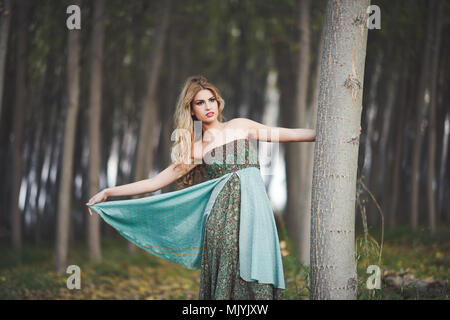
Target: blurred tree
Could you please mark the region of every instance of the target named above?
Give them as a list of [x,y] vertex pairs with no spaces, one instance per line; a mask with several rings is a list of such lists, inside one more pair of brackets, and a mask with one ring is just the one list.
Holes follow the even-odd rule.
[[[300,261],[305,264],[309,264],[310,243],[309,245],[310,214],[309,210],[310,206],[310,199],[308,199],[310,185],[309,176],[305,175],[312,172],[306,172],[308,161],[307,144],[301,144],[295,143],[286,146],[286,168],[289,173],[287,176],[287,188],[288,192],[286,216],[286,222],[289,232],[295,243]],[[299,38],[298,63],[298,69],[296,72],[294,103],[286,112],[286,116],[289,120],[289,127],[296,128],[305,128],[307,124],[307,98],[310,69],[310,0],[298,0],[298,14],[297,21]]]
[[[102,99],[103,55],[104,27],[105,21],[104,12],[105,0],[96,0],[94,4],[94,13],[92,17],[92,22],[93,28],[91,36],[90,69],[90,100],[89,129],[89,193],[91,197],[98,192],[99,188],[100,163],[101,159],[100,155],[101,149],[101,115]],[[94,215],[88,219],[88,238],[89,256],[92,261],[99,262],[101,258],[100,233],[100,216]]]
[[2,115],[3,95],[5,70],[5,68],[7,49],[11,16],[12,5],[11,4],[11,0],[3,0],[0,9],[1,18],[0,23],[0,83],[0,120]]
[[28,0],[21,0],[17,2],[18,8],[18,25],[17,46],[15,99],[14,112],[13,141],[12,140],[13,156],[12,162],[13,170],[13,181],[11,205],[11,231],[12,242],[14,249],[20,252],[22,248],[22,213],[19,207],[19,196],[21,188],[22,178],[23,133],[24,127],[24,115],[26,92],[26,70],[27,50],[26,46],[27,42],[27,17],[29,5]]
[[[419,77],[419,85],[417,89],[416,108],[415,117],[416,115],[415,133],[411,177],[411,185],[412,187],[410,200],[411,202],[411,209],[410,224],[413,231],[416,231],[418,227],[420,207],[419,208],[420,172],[420,168],[422,152],[422,144],[424,132],[426,109],[427,105],[425,98],[426,87],[430,80],[430,59],[433,35],[434,6],[437,1],[428,1],[426,28],[426,32],[423,38],[424,46],[424,50]],[[390,214],[395,216],[395,212],[391,212]],[[392,216],[391,220],[395,218]]]
[[[59,273],[66,272],[69,238],[69,225],[72,208],[72,202],[73,160],[74,148],[79,106],[80,78],[80,36],[81,32],[78,28],[72,30],[68,30],[67,54],[67,110],[65,124],[64,138],[62,160],[59,192],[58,195],[58,202],[56,235],[55,271]],[[81,0],[74,0],[73,5],[81,6]]]
[[[145,95],[142,101],[142,110],[140,122],[140,132],[139,130],[135,175],[134,180],[136,181],[148,178],[148,175],[152,167],[154,158],[153,154],[154,150],[153,146],[156,140],[157,134],[157,120],[159,116],[157,113],[156,98],[155,100],[157,84],[160,72],[160,67],[163,55],[163,50],[167,35],[169,17],[171,1],[170,0],[158,3],[158,10],[155,15],[157,19],[154,35],[154,41],[149,58],[149,67],[147,71],[147,86]],[[129,251],[132,252],[136,250],[136,246],[129,242]]]
[[427,186],[428,214],[428,224],[430,232],[432,235],[436,233],[436,192],[434,187],[436,175],[435,171],[436,169],[436,127],[437,91],[437,82],[439,75],[440,54],[442,19],[442,1],[436,2],[434,22],[433,39],[431,50],[431,59],[430,70],[431,74],[430,81],[430,97],[428,135],[428,150],[427,154],[428,158]]

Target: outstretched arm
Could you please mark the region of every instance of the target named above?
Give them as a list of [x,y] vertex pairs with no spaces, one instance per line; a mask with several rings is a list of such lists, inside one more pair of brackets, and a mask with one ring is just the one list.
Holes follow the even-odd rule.
[[196,165],[190,165],[184,170],[174,167],[176,166],[172,163],[165,169],[155,176],[151,178],[124,185],[114,187],[106,189],[107,196],[129,196],[153,192],[163,188],[170,184],[185,174],[192,169]]
[[316,133],[315,129],[297,128],[291,128],[273,127],[265,125],[249,119],[243,118],[237,118],[233,119],[239,127],[243,128],[248,131],[248,137],[252,139],[263,141],[274,142],[311,142],[315,141]]
[[[129,196],[152,192],[156,191],[170,184],[194,168],[198,164],[188,164],[185,168],[177,167],[173,162],[172,164],[155,176],[149,179],[142,180],[132,183],[105,189],[99,192],[90,199],[86,205],[90,206],[96,203],[105,201],[108,197],[117,196]],[[88,212],[92,215],[90,207]]]
[[[268,126],[246,118],[237,118],[232,120],[236,122],[236,125],[248,131],[248,137],[256,140],[272,142],[314,142],[316,137],[316,129],[296,128],[290,128],[274,127]],[[362,133],[362,129],[360,126],[360,134]]]

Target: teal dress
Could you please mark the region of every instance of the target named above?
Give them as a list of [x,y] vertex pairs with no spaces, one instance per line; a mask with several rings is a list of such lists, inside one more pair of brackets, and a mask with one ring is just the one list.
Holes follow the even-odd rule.
[[193,185],[174,191],[137,199],[100,202],[90,207],[127,239],[147,251],[161,258],[174,262],[191,269],[201,269],[199,299],[215,300],[220,299],[234,300],[245,299],[255,300],[264,299],[279,299],[281,291],[285,286],[280,247],[273,213],[260,172],[257,150],[254,140],[239,139],[207,151],[202,162],[193,170],[202,177]]
[[[228,299],[233,300],[248,299],[252,300],[269,299],[280,299],[280,289],[271,284],[266,284],[255,281],[249,282],[242,279],[239,272],[239,244],[241,193],[240,177],[234,173],[225,185],[216,200],[213,208],[206,223],[203,247],[201,270],[199,299]],[[239,170],[252,167],[260,169],[257,150],[252,140],[244,139],[239,139],[213,149],[205,155],[203,167],[207,179],[214,179]]]

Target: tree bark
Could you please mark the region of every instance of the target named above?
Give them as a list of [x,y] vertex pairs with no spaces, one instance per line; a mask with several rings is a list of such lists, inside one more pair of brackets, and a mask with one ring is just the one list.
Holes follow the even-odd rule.
[[439,74],[439,65],[440,57],[439,59],[441,36],[442,6],[442,2],[437,2],[435,12],[436,17],[434,20],[435,22],[435,26],[432,49],[431,65],[430,98],[429,116],[428,139],[428,169],[427,180],[428,218],[428,224],[430,233],[434,235],[436,231],[436,192],[434,192],[433,184],[434,184],[436,175],[435,171],[436,153],[436,116],[437,94],[437,81]]
[[314,300],[319,299],[356,299],[357,291],[357,278],[355,258],[355,207],[359,136],[361,118],[363,85],[367,38],[366,11],[370,1],[347,1],[329,0],[327,6],[324,26],[325,30],[321,65],[318,112],[317,119],[311,206],[311,257],[310,298]]
[[450,207],[445,207],[444,200],[446,192],[446,184],[448,183],[445,179],[446,173],[448,169],[446,165],[448,161],[449,140],[450,132],[450,112],[445,115],[443,134],[442,143],[443,149],[441,155],[441,160],[439,174],[439,182],[438,205],[438,216],[444,219],[447,219],[447,222],[450,222],[450,216],[448,213],[446,218],[444,210],[446,209],[449,214],[450,212]]
[[[296,177],[300,184],[300,206],[298,214],[299,218],[298,233],[299,237],[297,245],[298,249],[298,255],[301,263],[309,266],[310,252],[310,209],[312,174],[312,170],[310,170],[309,163],[310,154],[307,152],[312,152],[309,143],[296,144],[300,150],[300,176]],[[299,70],[297,83],[296,98],[298,110],[298,117],[297,122],[300,128],[307,128],[308,121],[307,98],[310,70],[310,0],[300,0],[299,25],[300,37]]]
[[406,116],[407,92],[408,76],[409,72],[408,68],[409,68],[408,58],[406,58],[403,67],[400,92],[397,105],[398,113],[397,120],[395,124],[395,143],[393,164],[393,168],[391,173],[392,181],[391,185],[392,187],[390,209],[388,212],[388,224],[391,229],[396,225],[397,219],[397,212],[398,200],[400,196],[399,190],[401,173],[402,151],[404,133]]
[[[76,128],[78,115],[79,103],[79,94],[80,86],[79,84],[80,70],[79,60],[80,56],[80,30],[75,29],[69,31],[67,53],[68,51],[67,70],[68,106],[67,110],[64,137],[61,171],[61,179],[59,189],[57,219],[56,242],[55,269],[57,273],[64,273],[66,269],[68,249],[69,224],[71,211],[71,205],[73,166],[73,158]],[[75,0],[74,4],[80,5],[80,0]]]
[[[42,235],[42,223],[43,217],[40,205],[40,199],[41,195],[45,195],[47,191],[46,187],[48,179],[48,173],[44,176],[43,172],[46,160],[50,158],[51,140],[57,119],[58,112],[56,111],[57,105],[54,100],[54,96],[55,88],[52,86],[55,80],[55,65],[57,65],[57,55],[56,45],[53,45],[46,58],[46,69],[42,88],[46,88],[42,92],[42,97],[40,102],[44,107],[39,120],[43,125],[43,132],[40,138],[38,153],[38,162],[36,167],[37,175],[37,180],[36,195],[35,199],[36,221],[34,236],[35,245],[38,246],[40,244]],[[56,28],[52,25],[52,32],[50,35],[49,39],[54,39],[56,36]]]
[[22,0],[18,2],[18,26],[17,47],[16,70],[16,84],[14,113],[13,136],[12,142],[13,156],[12,162],[13,170],[13,181],[11,205],[11,214],[12,244],[15,251],[20,252],[22,245],[22,236],[21,213],[18,202],[19,198],[22,176],[22,158],[24,121],[23,117],[24,113],[26,89],[25,75],[26,57],[27,25],[26,19],[28,2]]
[[[98,0],[94,2],[93,29],[91,37],[91,53],[90,62],[91,66],[90,87],[90,103],[89,126],[89,195],[92,196],[98,192],[99,186],[99,182],[101,155],[101,140],[100,136],[101,132],[101,118],[102,96],[103,54],[104,32],[104,14],[105,0]],[[96,214],[88,218],[88,239],[89,257],[91,261],[97,262],[101,261],[100,231],[100,217]]]
[[[441,99],[438,99],[440,108],[440,112],[436,119],[441,119],[440,142],[437,144],[442,146],[441,154],[440,155],[438,193],[438,203],[437,224],[440,225],[440,220],[442,219],[448,223],[450,223],[450,207],[446,205],[445,198],[450,199],[450,194],[447,196],[450,189],[450,178],[448,177],[450,166],[448,154],[449,154],[450,140],[450,111],[448,107],[448,102],[450,99],[450,74],[445,70],[449,70],[450,66],[450,47],[447,43],[443,43],[441,57],[442,57],[441,72],[443,72],[443,76],[439,77],[440,81],[438,86],[441,90]],[[449,25],[441,31],[444,33],[450,29]]]
[[[390,89],[393,85],[392,79],[395,75],[391,72],[381,72],[382,69],[387,69],[385,64],[383,64],[383,54],[380,54],[375,65],[375,67],[373,79],[374,82],[371,86],[369,94],[370,104],[369,109],[373,108],[372,112],[369,110],[369,114],[373,112],[372,124],[368,126],[366,144],[367,147],[370,141],[369,165],[368,169],[366,185],[367,185],[376,199],[379,199],[378,194],[379,161],[377,161],[377,157],[379,154],[381,135],[381,129],[384,120],[383,116],[386,112],[387,108],[387,103],[379,103],[379,101],[383,101],[383,98],[377,98],[378,92],[385,88]],[[367,219],[368,223],[373,226],[377,224],[379,215],[375,203],[370,199],[366,205]],[[371,126],[371,131],[369,134],[369,126]]]
[[[310,264],[310,248],[311,246],[310,241],[311,237],[310,233],[311,227],[310,220],[311,222],[311,209],[312,187],[312,183],[314,159],[314,154],[315,142],[311,142],[303,145],[306,160],[303,169],[302,177],[304,177],[304,190],[303,194],[305,197],[306,203],[305,212],[308,212],[307,216],[309,220],[308,225],[309,230],[307,230],[308,239],[306,243],[308,247],[307,251],[309,255],[307,259],[308,265]],[[321,37],[319,41],[318,57],[316,65],[316,75],[314,81],[315,85],[311,102],[306,114],[306,121],[307,119],[306,127],[314,127],[317,121],[318,101],[319,94],[320,72],[322,51],[325,33],[325,29],[322,27]]]
[[11,0],[3,0],[3,7],[1,12],[0,35],[0,120],[2,115],[3,95],[4,86],[5,68],[6,58],[7,52],[7,48],[9,32],[11,16],[11,8],[12,10]]
[[[404,98],[398,93],[399,83],[399,78],[403,75],[395,72],[389,80],[387,88],[386,104],[385,109],[386,110],[383,114],[382,127],[380,133],[380,140],[378,149],[377,162],[379,162],[380,169],[376,172],[378,176],[376,179],[381,179],[382,188],[382,192],[378,192],[380,201],[380,206],[383,207],[383,206],[387,207],[387,202],[383,194],[387,181],[386,177],[388,173],[387,154],[389,150],[389,138],[392,134],[393,128],[393,118],[394,110],[396,113],[396,108],[400,107],[406,103],[406,90],[404,94]],[[378,209],[374,209],[374,214],[377,218],[375,223],[378,223],[379,214]],[[404,128],[402,127],[398,132],[402,138],[403,136]],[[400,86],[404,84],[406,89],[407,80],[405,77],[404,82],[401,82]],[[398,197],[398,194],[393,194],[394,197]],[[401,143],[398,149],[401,150]],[[377,190],[379,191],[379,182]]]
[[[163,99],[159,108],[161,123],[162,123],[160,139],[159,140],[159,150],[160,154],[159,159],[160,168],[166,168],[171,163],[170,152],[172,142],[171,140],[171,136],[173,128],[173,117],[176,101],[176,95],[169,95],[171,96]],[[180,63],[179,65],[180,58],[179,53],[181,51],[175,40],[180,36],[179,29],[174,26],[170,29],[169,34],[170,35],[167,46],[168,48],[168,61],[169,67],[167,85],[167,92],[176,92],[178,88],[177,81],[179,74]],[[162,193],[167,192],[174,191],[174,185],[170,184],[162,189]]]
[[420,75],[419,86],[417,90],[416,109],[416,129],[414,143],[412,167],[411,172],[412,176],[411,187],[411,209],[410,224],[413,231],[417,230],[419,219],[419,200],[420,178],[420,167],[422,151],[423,129],[424,124],[425,108],[426,107],[424,98],[426,86],[428,82],[429,76],[430,52],[432,44],[433,30],[432,26],[433,24],[433,7],[434,1],[430,1],[428,4],[427,25],[424,41],[425,46]]

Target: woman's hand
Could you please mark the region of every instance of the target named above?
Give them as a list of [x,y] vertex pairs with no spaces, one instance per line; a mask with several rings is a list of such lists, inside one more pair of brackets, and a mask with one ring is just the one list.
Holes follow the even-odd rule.
[[[102,202],[107,200],[108,196],[106,190],[103,190],[93,196],[86,204],[88,206],[94,205],[96,203]],[[92,215],[92,212],[90,208],[88,208],[90,215]]]

